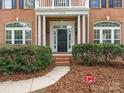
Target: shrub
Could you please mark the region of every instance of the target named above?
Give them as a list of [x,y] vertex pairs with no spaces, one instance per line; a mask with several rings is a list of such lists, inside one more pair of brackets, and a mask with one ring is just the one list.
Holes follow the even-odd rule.
[[88,44],[82,44],[74,46],[73,45],[72,53],[75,60],[82,59],[83,63],[83,64],[88,65],[94,65],[98,62],[98,58],[99,52],[98,46],[94,47],[94,45]]
[[51,61],[51,49],[47,47],[36,46],[20,45],[6,45],[4,46],[0,46],[0,73],[5,75],[8,74],[12,74],[18,72],[27,72],[36,71],[42,69],[44,69],[50,65]]
[[109,62],[109,64],[119,56],[124,57],[124,46],[123,49],[120,45],[116,45],[108,43],[104,43],[102,44],[93,44],[95,45],[91,44],[81,44],[73,46],[72,53],[75,60],[77,60],[81,59],[83,64],[88,65],[94,65],[99,64],[97,63],[101,61],[108,64]]

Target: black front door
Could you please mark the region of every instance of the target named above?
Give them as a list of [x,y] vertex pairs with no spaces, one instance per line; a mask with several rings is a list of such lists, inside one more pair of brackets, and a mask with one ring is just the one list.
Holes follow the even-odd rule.
[[58,29],[58,33],[57,31],[58,35],[58,52],[67,52],[67,29]]

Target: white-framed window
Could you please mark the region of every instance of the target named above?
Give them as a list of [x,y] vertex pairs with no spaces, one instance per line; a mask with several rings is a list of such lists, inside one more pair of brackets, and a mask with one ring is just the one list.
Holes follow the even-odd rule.
[[7,24],[5,28],[6,34],[6,44],[31,44],[32,42],[32,36],[31,31],[32,33],[31,25],[26,23],[16,22],[15,23],[11,23]]
[[3,0],[2,3],[2,8],[9,9],[13,8],[12,7],[12,0]]
[[36,0],[24,0],[24,8],[28,8],[26,9],[30,8],[34,8],[34,1]]
[[121,42],[121,25],[119,23],[113,22],[108,22],[110,21],[106,22],[99,22],[95,24],[94,25],[94,43],[109,43],[120,44]]

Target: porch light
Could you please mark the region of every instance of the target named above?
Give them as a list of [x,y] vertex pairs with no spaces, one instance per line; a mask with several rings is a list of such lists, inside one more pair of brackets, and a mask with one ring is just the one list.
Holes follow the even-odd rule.
[[16,21],[18,22],[19,21],[19,17],[16,17]]
[[110,21],[108,20],[110,20],[110,16],[106,16],[106,20]]

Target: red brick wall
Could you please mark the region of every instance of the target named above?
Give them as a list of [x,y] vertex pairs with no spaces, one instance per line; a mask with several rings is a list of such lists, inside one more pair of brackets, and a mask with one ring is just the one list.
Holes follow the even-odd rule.
[[31,24],[32,26],[32,33],[33,37],[32,35],[33,40],[32,38],[33,41],[31,42],[35,43],[35,13],[33,9],[19,9],[18,5],[18,1],[17,3],[17,9],[0,9],[0,44],[5,44],[5,26],[8,22],[12,22],[16,21],[16,17],[20,18],[19,19],[19,21],[23,22],[27,22]]
[[106,20],[106,16],[109,16],[110,17],[110,21],[115,21],[121,23],[121,41],[123,45],[124,43],[124,35],[123,37],[124,33],[124,9],[122,8],[117,8],[109,9],[111,8],[108,8],[104,9],[91,9],[90,12],[90,37],[89,35],[90,39],[90,42],[93,43],[94,36],[93,38],[94,34],[93,36],[93,24],[96,22],[101,21],[105,21]]

